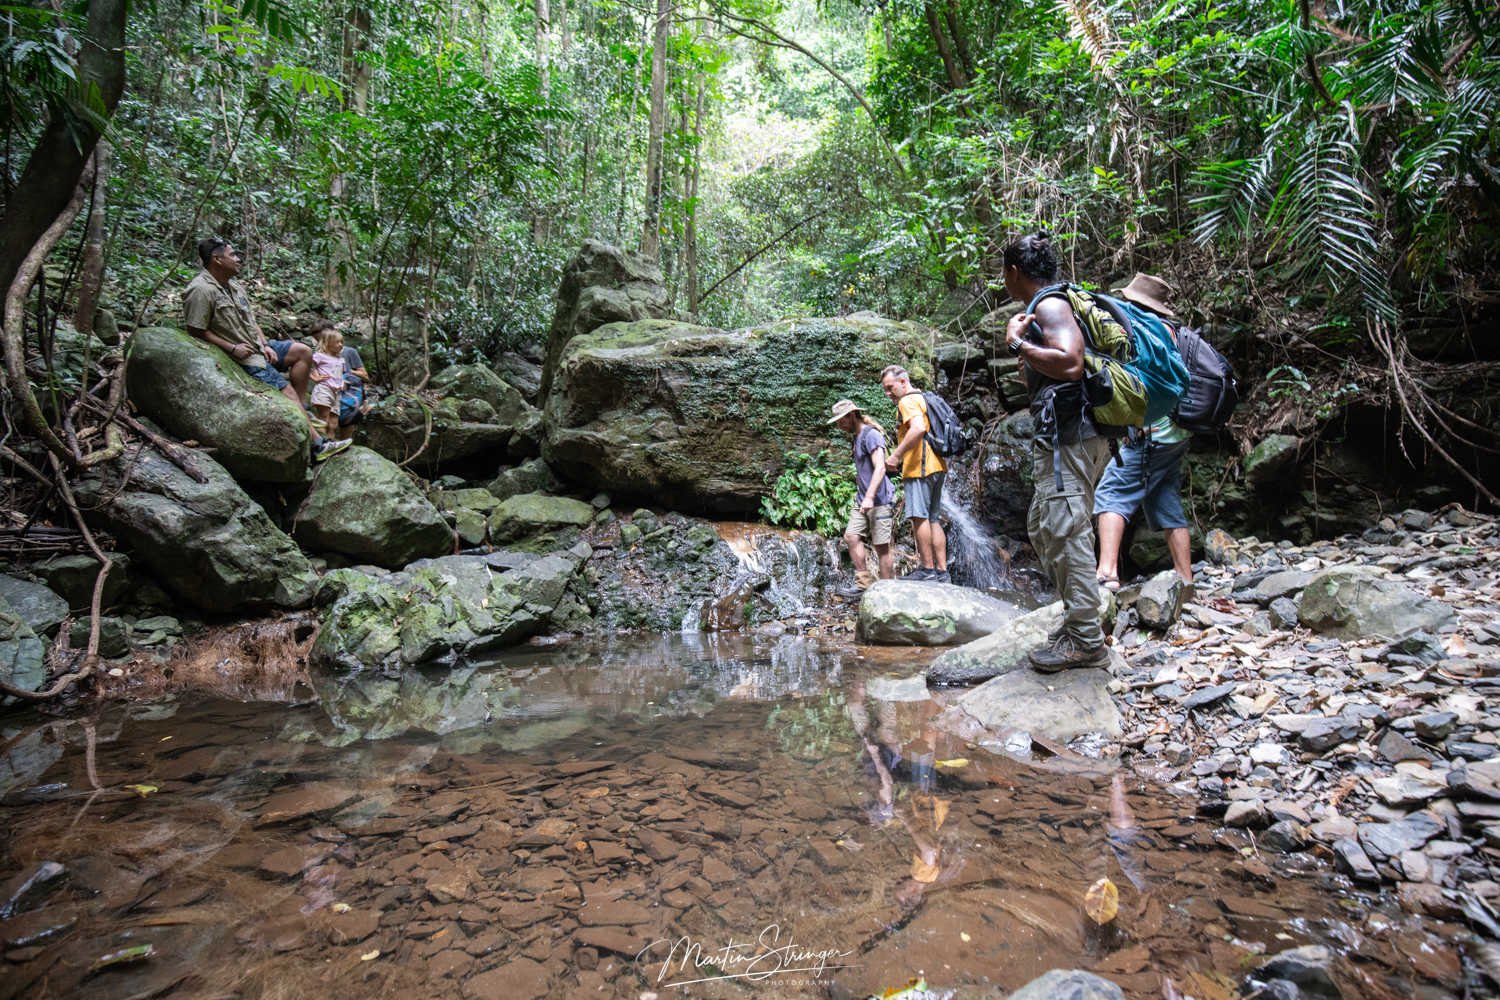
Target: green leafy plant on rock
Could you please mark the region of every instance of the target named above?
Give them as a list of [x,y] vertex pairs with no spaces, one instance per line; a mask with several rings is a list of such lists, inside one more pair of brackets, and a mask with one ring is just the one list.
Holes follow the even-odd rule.
[[833,460],[825,448],[815,456],[800,452],[789,453],[785,460],[785,468],[772,485],[771,493],[762,499],[761,512],[773,525],[812,529],[828,537],[835,537],[843,531],[853,501],[855,486],[851,470],[846,463]]

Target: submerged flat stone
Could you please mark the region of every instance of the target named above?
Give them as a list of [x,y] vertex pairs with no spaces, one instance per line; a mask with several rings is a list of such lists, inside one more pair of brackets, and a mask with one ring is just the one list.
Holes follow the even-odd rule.
[[1121,716],[1108,691],[1111,675],[1103,669],[1074,669],[1051,675],[1040,674],[1030,669],[1021,669],[996,677],[962,696],[955,705],[986,728],[1019,730],[1063,742],[1091,732],[1114,738],[1121,734]]

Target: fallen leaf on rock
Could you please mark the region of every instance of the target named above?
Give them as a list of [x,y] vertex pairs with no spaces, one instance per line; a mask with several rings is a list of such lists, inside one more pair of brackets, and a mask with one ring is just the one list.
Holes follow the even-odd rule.
[[129,790],[133,791],[141,797],[144,798],[158,791],[158,786],[146,784],[128,784],[123,787]]
[[1084,907],[1086,914],[1097,924],[1102,926],[1114,920],[1119,910],[1119,892],[1113,882],[1106,877],[1099,880],[1091,886],[1085,896]]
[[934,830],[941,828],[949,812],[950,806],[948,801],[938,798],[934,798],[933,803],[933,824]]
[[381,953],[380,949],[374,949],[361,955],[359,959],[363,962],[366,962],[374,960],[380,957]]
[[961,757],[935,761],[935,766],[941,768],[950,768],[955,769],[964,767],[969,764],[969,760]]
[[344,913],[349,912],[352,908],[349,903],[340,902],[333,904],[332,908],[335,913]]

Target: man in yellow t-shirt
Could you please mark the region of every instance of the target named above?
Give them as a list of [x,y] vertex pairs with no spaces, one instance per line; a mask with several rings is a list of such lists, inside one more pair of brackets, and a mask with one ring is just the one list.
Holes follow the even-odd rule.
[[906,515],[912,524],[920,566],[903,579],[948,583],[951,579],[947,569],[946,538],[939,519],[942,491],[947,469],[943,460],[924,439],[929,427],[924,398],[911,384],[909,373],[899,365],[889,365],[882,371],[882,385],[885,392],[896,406],[901,420],[896,437],[897,443],[886,459],[889,472],[900,472],[903,479]]

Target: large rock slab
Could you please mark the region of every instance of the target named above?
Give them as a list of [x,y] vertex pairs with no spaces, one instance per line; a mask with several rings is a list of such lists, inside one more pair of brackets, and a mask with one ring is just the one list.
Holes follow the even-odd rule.
[[135,331],[128,340],[126,377],[130,398],[139,410],[175,436],[211,450],[215,459],[238,480],[272,483],[298,483],[304,480],[309,461],[310,429],[305,412],[284,395],[251,377],[226,353],[175,328],[149,327]]
[[1448,605],[1423,595],[1388,577],[1373,567],[1347,566],[1325,570],[1309,582],[1301,595],[1298,610],[1300,625],[1345,639],[1376,637],[1396,639],[1421,631],[1439,632],[1451,630],[1455,622],[1455,612]]
[[1111,678],[1108,671],[1101,669],[1071,669],[1055,674],[1042,674],[1030,669],[1018,669],[994,678],[966,693],[954,705],[985,728],[993,731],[1018,730],[1064,742],[1088,733],[1097,733],[1113,738],[1122,733],[1121,716],[1108,691]]
[[857,620],[857,632],[861,642],[889,645],[947,645],[969,642],[989,634],[1024,613],[1022,608],[966,587],[921,581],[883,580],[870,585],[860,602]]
[[452,551],[453,535],[442,515],[407,474],[390,461],[370,449],[354,446],[319,465],[311,490],[294,517],[293,534],[299,543],[312,550],[337,553],[384,567],[397,568],[419,558],[435,556]]
[[195,465],[207,480],[201,484],[152,449],[137,445],[116,461],[82,475],[76,489],[85,514],[114,534],[161,583],[176,596],[202,610],[224,612],[260,607],[300,608],[310,601],[317,579],[302,552],[239,487],[226,469],[205,454],[191,453]]
[[[0,597],[0,680],[15,688],[28,691],[39,691],[47,679],[46,656],[46,644],[29,625],[23,616],[4,599]],[[0,704],[9,704],[13,699],[0,695]]]
[[[1050,634],[1062,626],[1064,605],[1059,601],[1011,619],[989,634],[941,654],[928,666],[927,677],[929,684],[942,685],[971,684],[1002,675],[1023,667],[1029,668],[1028,653],[1046,643]],[[1115,606],[1114,595],[1100,588],[1101,615],[1112,620]]]
[[329,608],[311,652],[311,662],[320,667],[338,670],[375,669],[394,676],[406,667],[453,662],[459,658],[516,643],[547,629],[571,579],[592,552],[585,542],[569,550],[541,556],[518,556],[512,553],[452,556],[417,562],[399,572],[377,576],[346,573],[340,579],[345,592]]
[[570,527],[581,528],[591,524],[596,512],[590,504],[570,498],[529,493],[512,496],[500,502],[490,516],[489,529],[492,540],[502,543],[535,534]]
[[36,633],[51,633],[69,613],[69,602],[44,585],[9,575],[0,574],[0,598]]
[[859,313],[853,317],[785,321],[762,327],[730,331],[664,320],[613,323],[573,337],[561,353],[544,405],[546,434],[542,454],[554,470],[573,481],[670,506],[723,513],[754,513],[789,451],[817,452],[833,443],[826,422],[829,404],[848,396],[892,427],[896,414],[879,387],[880,370],[891,362],[906,365],[919,385],[930,384],[926,359],[930,330]]
[[607,323],[666,317],[671,313],[671,300],[658,264],[650,258],[594,240],[586,240],[578,254],[564,268],[553,319],[549,330],[539,389],[539,398],[545,399],[563,352],[574,337],[588,333]]

